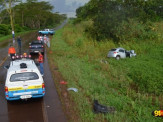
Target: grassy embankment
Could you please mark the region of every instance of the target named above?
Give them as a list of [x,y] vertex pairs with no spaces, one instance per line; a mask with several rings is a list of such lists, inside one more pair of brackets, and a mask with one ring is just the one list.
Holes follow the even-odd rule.
[[[158,32],[159,39],[155,40],[151,40],[134,42],[133,41],[119,44],[116,44],[111,41],[97,43],[92,40],[87,38],[83,32],[85,25],[90,23],[83,23],[76,26],[69,24],[65,27],[57,32],[53,39],[51,46],[52,51],[54,52],[51,57],[57,64],[61,73],[68,83],[68,87],[73,87],[78,88],[79,92],[78,93],[70,92],[74,100],[77,105],[76,108],[79,113],[81,121],[113,121],[111,122],[120,121],[141,121],[145,122],[156,121],[161,121],[163,118],[153,117],[151,114],[153,110],[163,109],[163,97],[162,93],[163,89],[163,76],[162,78],[163,70],[163,37],[161,34],[163,31],[161,27],[163,24],[158,25],[156,29]],[[127,49],[134,49],[138,56],[134,58],[129,58],[123,59],[118,61],[114,59],[110,59],[106,58],[108,50],[117,47],[123,47]],[[113,106],[117,109],[117,113],[113,115],[107,114],[106,115],[100,114],[93,114],[92,109],[93,99],[97,99],[102,104],[109,106]],[[105,64],[102,60],[109,62]]]

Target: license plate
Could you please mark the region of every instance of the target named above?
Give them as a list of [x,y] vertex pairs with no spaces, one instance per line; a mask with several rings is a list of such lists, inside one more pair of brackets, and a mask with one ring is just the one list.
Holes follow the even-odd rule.
[[24,95],[19,97],[22,99],[27,99],[32,97],[32,95]]
[[36,52],[40,52],[38,51],[33,51]]

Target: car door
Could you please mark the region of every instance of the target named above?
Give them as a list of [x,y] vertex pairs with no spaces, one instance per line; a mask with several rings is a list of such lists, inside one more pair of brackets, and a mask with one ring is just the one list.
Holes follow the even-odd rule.
[[121,49],[119,49],[119,54],[121,58],[126,58],[125,50]]

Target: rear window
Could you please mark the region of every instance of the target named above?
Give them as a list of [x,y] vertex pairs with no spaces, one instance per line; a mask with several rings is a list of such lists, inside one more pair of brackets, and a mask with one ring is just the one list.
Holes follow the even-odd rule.
[[10,80],[10,82],[23,81],[31,80],[35,80],[39,79],[39,75],[38,77],[37,73],[33,72],[26,72],[24,73],[19,73],[11,75]]
[[44,44],[42,42],[38,41],[34,41],[30,44],[32,45],[33,44]]
[[109,51],[116,51],[116,49],[112,49]]

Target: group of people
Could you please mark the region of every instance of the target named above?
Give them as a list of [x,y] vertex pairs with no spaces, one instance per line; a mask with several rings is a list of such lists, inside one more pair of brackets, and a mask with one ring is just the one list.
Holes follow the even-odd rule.
[[[44,75],[44,71],[43,64],[44,58],[42,54],[40,53],[42,52],[37,53],[39,54],[38,60],[37,60],[40,65],[40,72],[42,76]],[[12,57],[15,56],[16,54],[16,50],[14,46],[12,45],[11,44],[8,50],[8,56],[10,56],[11,57],[11,60],[13,60]],[[44,37],[40,36],[37,37],[37,40],[40,41],[41,41],[45,44],[47,44],[49,42],[50,44],[48,37],[47,39],[46,34]],[[21,53],[21,40],[20,36],[18,36],[17,41],[19,52],[20,55]],[[25,55],[26,55],[26,53],[22,54]]]
[[48,37],[49,36],[43,35],[45,36],[39,35],[37,38],[37,40],[43,42],[45,44],[49,47],[50,47],[50,41]]

